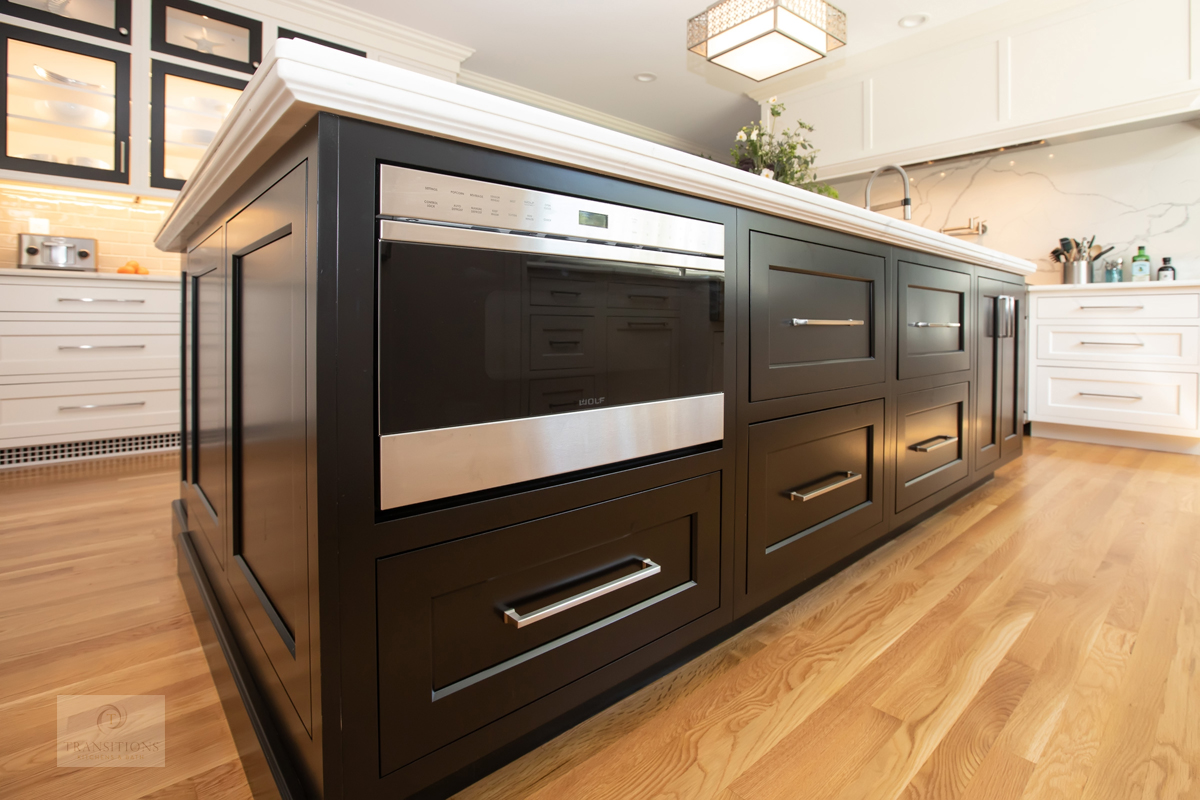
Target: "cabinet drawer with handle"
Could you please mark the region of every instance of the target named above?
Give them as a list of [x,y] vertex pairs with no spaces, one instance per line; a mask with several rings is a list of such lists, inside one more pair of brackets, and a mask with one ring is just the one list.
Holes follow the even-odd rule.
[[883,452],[883,401],[879,400],[752,425],[749,434],[749,467],[747,592],[755,602],[770,599],[864,545],[857,536],[883,520],[882,486]]
[[180,298],[177,284],[160,282],[151,284],[142,284],[132,280],[128,286],[116,281],[75,281],[65,278],[57,281],[6,283],[0,295],[0,312],[19,312],[42,317],[48,314],[77,315],[86,314],[92,317],[124,315],[128,316],[161,315],[178,316],[180,312]]
[[46,383],[0,386],[0,441],[43,436],[60,435],[83,438],[101,438],[110,433],[151,426],[178,426],[180,402],[177,378],[74,382],[69,384]]
[[451,744],[719,607],[720,474],[711,474],[645,492],[377,561],[380,755],[385,775]]
[[[99,333],[58,333],[51,335],[12,335],[4,330],[20,323],[0,323],[0,374],[5,376],[103,372],[130,370],[179,369],[180,342],[178,333],[128,333],[129,328],[137,323],[90,323],[93,329],[103,326],[110,329]],[[89,325],[76,323],[80,327]]]
[[1035,296],[1033,314],[1038,319],[1063,319],[1075,322],[1085,322],[1089,320],[1145,320],[1200,319],[1200,294],[1171,292],[1162,294],[1153,294],[1146,292],[1131,292],[1127,294],[1103,293],[1079,295],[1040,294]]
[[897,400],[897,442],[896,511],[901,511],[966,477],[968,472],[966,433],[966,411],[968,407],[969,385],[964,383],[899,396]]
[[1198,377],[1196,373],[1183,373],[1053,367],[1040,365],[1036,368],[1034,394],[1032,399],[1033,417],[1036,421],[1059,422],[1064,424],[1101,423],[1119,429],[1169,433],[1195,432],[1198,424]]
[[1098,364],[1152,365],[1158,367],[1177,365],[1183,367],[1197,365],[1200,346],[1200,328],[1187,326],[1119,325],[1084,326],[1048,323],[1038,326],[1037,358],[1041,360],[1091,362]]
[[[902,380],[925,376],[966,370],[970,368],[969,336],[971,313],[970,295],[972,280],[968,273],[899,261],[898,360],[898,378]],[[996,322],[1006,325],[1015,324],[1002,312]]]

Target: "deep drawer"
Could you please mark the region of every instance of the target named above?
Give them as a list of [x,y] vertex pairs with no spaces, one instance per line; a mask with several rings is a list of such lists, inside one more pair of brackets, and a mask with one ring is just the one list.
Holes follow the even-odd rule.
[[0,311],[39,314],[49,313],[103,315],[133,315],[156,314],[178,315],[180,311],[180,298],[177,284],[164,283],[125,285],[98,281],[84,285],[75,285],[66,277],[59,283],[7,283],[0,295]]
[[912,378],[970,369],[969,335],[970,325],[970,305],[967,301],[971,288],[970,274],[900,261],[899,265],[898,362],[898,378],[902,380]]
[[1038,326],[1037,357],[1042,360],[1089,362],[1094,365],[1117,364],[1167,366],[1192,366],[1198,363],[1198,348],[1200,344],[1200,328],[1195,327],[1110,324],[1093,326],[1047,323]]
[[756,600],[767,600],[840,559],[859,546],[852,537],[882,521],[883,418],[884,402],[879,400],[750,426],[749,441],[748,571],[747,592]]
[[1034,416],[1036,420],[1079,425],[1098,424],[1131,430],[1148,429],[1171,434],[1196,431],[1198,420],[1198,379],[1195,373],[1181,373],[1051,367],[1039,365],[1036,369],[1034,395],[1032,402]]
[[[90,323],[23,323],[28,326],[54,326],[68,330],[52,334],[12,335],[5,332],[5,328],[22,323],[0,323],[0,375],[33,375],[44,374],[106,372],[126,370],[179,369],[180,343],[178,331],[161,332],[161,328],[170,328],[170,323]],[[143,332],[129,330],[140,324],[150,329]],[[70,328],[90,328],[90,332],[70,332]]]
[[886,378],[883,352],[882,300],[884,296],[885,259],[881,256],[755,232],[751,236],[751,400],[758,401],[883,382]]
[[1175,292],[1160,294],[1133,292],[1126,294],[1103,293],[1079,295],[1035,294],[1033,314],[1037,319],[1062,319],[1080,322],[1091,320],[1145,320],[1190,319],[1200,318],[1200,294]]
[[719,604],[720,475],[714,474],[377,562],[381,769],[384,775],[492,722],[718,608]]
[[970,386],[964,383],[899,396],[897,403],[897,491],[896,510],[901,511],[965,477],[968,473],[965,419]]

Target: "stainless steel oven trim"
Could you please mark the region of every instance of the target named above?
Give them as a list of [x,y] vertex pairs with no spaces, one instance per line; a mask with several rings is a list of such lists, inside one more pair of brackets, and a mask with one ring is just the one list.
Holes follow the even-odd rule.
[[465,247],[513,252],[581,258],[701,271],[708,273],[723,273],[725,268],[723,259],[576,241],[431,224],[383,220],[380,227],[381,240],[392,242]]
[[[381,165],[379,207],[381,216],[548,234],[716,256],[725,255],[724,225],[718,223],[636,208],[397,166]],[[606,218],[604,228],[581,224],[583,215],[600,215]]]
[[720,441],[724,438],[724,393],[717,393],[645,403],[380,436],[380,499],[383,510],[459,495]]

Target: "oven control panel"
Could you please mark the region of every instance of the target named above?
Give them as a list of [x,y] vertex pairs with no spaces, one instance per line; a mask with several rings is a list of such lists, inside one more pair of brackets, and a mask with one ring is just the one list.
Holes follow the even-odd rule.
[[637,246],[670,251],[724,256],[724,225],[629,207],[383,164],[381,170],[379,210],[382,216],[407,220],[479,227],[494,230],[565,237],[586,241]]

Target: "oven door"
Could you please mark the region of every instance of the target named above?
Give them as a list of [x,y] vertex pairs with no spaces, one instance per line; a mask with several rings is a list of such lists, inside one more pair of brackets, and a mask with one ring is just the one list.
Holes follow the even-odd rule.
[[378,429],[380,440],[380,506],[385,510],[719,442],[723,437],[724,272],[722,259],[577,241],[417,223],[382,221],[378,278]]

